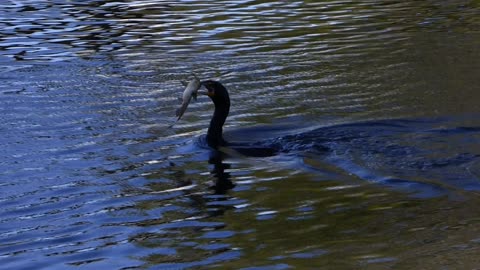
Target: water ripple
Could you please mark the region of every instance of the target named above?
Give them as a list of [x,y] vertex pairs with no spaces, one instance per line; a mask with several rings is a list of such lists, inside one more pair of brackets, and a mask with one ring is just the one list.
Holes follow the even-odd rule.
[[[128,57],[140,46],[177,54],[205,48],[231,53],[252,52],[293,54],[299,52],[337,54],[364,53],[374,48],[379,41],[384,43],[398,42],[406,38],[405,30],[417,30],[428,28],[434,31],[441,31],[445,27],[474,30],[479,22],[473,16],[476,7],[472,4],[454,5],[441,5],[426,2],[419,6],[411,2],[394,3],[365,2],[358,6],[345,1],[331,1],[326,4],[297,1],[289,3],[277,2],[259,3],[255,1],[238,1],[194,2],[185,3],[165,1],[160,4],[149,1],[134,1],[127,3],[114,2],[108,3],[93,1],[82,3],[65,3],[61,1],[52,3],[40,2],[11,2],[0,9],[2,17],[9,18],[0,24],[3,36],[0,45],[12,57],[18,60],[65,60],[77,57],[87,57],[97,52],[120,51]],[[462,16],[453,16],[452,8],[461,12]]]
[[[405,249],[432,254],[446,251],[458,256],[458,249],[431,243],[462,244],[465,250],[477,250],[478,212],[460,201],[475,203],[480,171],[478,164],[478,121],[455,116],[417,131],[415,122],[391,124],[382,129],[375,125],[343,126],[337,123],[386,118],[460,114],[478,112],[478,40],[475,36],[479,26],[478,5],[471,1],[362,1],[268,1],[246,0],[198,1],[84,1],[8,0],[0,3],[0,131],[2,135],[0,163],[0,256],[4,269],[94,268],[192,268],[215,266],[237,269],[259,262],[259,267],[285,268],[317,263],[320,269],[325,261],[348,268],[412,261]],[[209,100],[200,98],[192,104],[184,118],[172,128],[177,99],[191,71],[203,78],[220,79],[231,92],[232,110],[226,126],[227,134],[245,140],[285,139],[283,147],[308,153],[304,155],[287,154],[261,159],[228,158],[219,163],[196,144],[196,137],[205,133],[213,106]],[[327,125],[319,135],[306,132],[319,125]],[[301,143],[302,139],[323,138],[322,142]],[[400,247],[388,254],[386,243]],[[458,196],[454,202],[441,197],[445,194]],[[415,200],[403,194],[403,190],[418,195]],[[323,141],[334,151],[326,156]],[[321,159],[310,153],[320,150]]]

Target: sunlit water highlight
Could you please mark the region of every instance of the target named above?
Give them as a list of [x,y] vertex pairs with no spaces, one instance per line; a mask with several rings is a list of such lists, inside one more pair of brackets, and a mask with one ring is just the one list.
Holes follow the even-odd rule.
[[[479,6],[475,1],[289,1],[4,1],[0,5],[0,133],[0,167],[0,269],[184,269],[188,268],[251,269],[386,269],[472,269],[480,265],[479,196],[480,159],[479,76],[480,65]],[[182,120],[171,128],[181,91],[191,72],[222,81],[230,91],[232,109],[226,125],[226,137],[231,141],[275,148],[279,153],[264,158],[220,154],[200,146],[213,109],[207,97],[191,104]]]

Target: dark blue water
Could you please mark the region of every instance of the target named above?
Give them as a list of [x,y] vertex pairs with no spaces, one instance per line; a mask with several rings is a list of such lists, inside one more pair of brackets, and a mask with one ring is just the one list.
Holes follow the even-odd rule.
[[[338,269],[474,269],[480,265],[480,213],[478,209],[480,184],[480,94],[479,5],[471,1],[407,1],[402,2],[296,1],[292,2],[264,1],[4,1],[0,6],[0,150],[0,269]],[[181,121],[171,127],[183,88],[181,81],[187,81],[192,71],[203,79],[219,79],[229,90],[233,106],[225,127],[225,137],[232,142],[246,146],[247,152],[229,148],[220,153],[201,146],[214,107],[206,96],[191,104]],[[262,156],[247,154],[259,146],[274,149],[276,153]]]

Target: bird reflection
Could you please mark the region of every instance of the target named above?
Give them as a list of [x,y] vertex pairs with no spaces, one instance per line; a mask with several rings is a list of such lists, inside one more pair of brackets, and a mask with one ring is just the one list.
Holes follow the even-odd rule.
[[217,150],[212,150],[210,153],[208,163],[213,165],[213,168],[210,173],[214,176],[214,184],[211,188],[214,190],[214,194],[226,194],[227,191],[235,187],[235,184],[230,180],[231,176],[229,172],[225,172],[225,170],[230,168],[230,164],[224,163],[225,153]]

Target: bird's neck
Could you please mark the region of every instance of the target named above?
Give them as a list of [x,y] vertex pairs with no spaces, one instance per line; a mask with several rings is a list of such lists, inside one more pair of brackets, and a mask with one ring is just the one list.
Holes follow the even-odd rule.
[[222,146],[226,144],[222,134],[223,132],[223,126],[225,122],[229,112],[229,103],[219,106],[216,104],[214,113],[209,126],[207,134],[207,141],[210,147],[215,147]]

